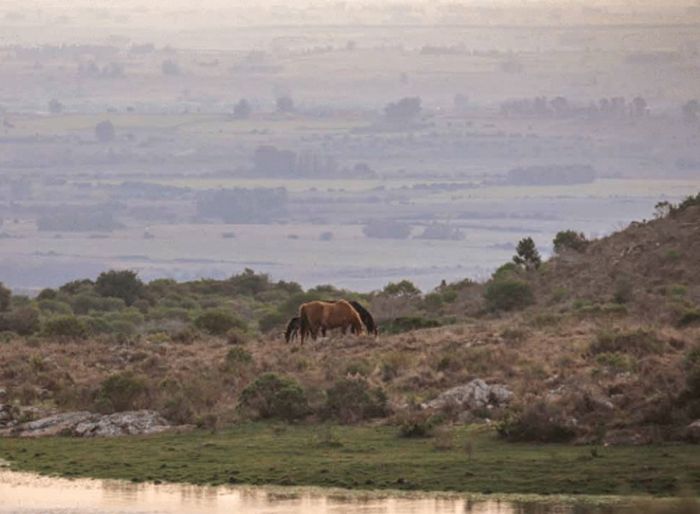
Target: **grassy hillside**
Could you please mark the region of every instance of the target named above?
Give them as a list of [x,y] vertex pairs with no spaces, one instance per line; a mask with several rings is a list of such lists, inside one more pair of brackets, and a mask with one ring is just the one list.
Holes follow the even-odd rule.
[[[700,417],[700,246],[700,207],[696,196],[650,222],[638,223],[612,236],[567,249],[538,267],[503,265],[485,285],[467,281],[444,285],[425,295],[404,281],[367,296],[323,286],[305,292],[295,283],[276,282],[250,271],[223,281],[206,280],[184,283],[160,280],[143,285],[134,274],[118,272],[44,291],[35,299],[0,294],[1,325],[0,383],[17,414],[25,420],[51,410],[93,410],[108,412],[146,407],[158,410],[173,422],[220,428],[245,419],[264,417],[354,423],[375,419],[402,426],[417,425],[427,432],[442,424],[495,420],[500,435],[510,440],[573,441],[592,443],[640,443],[669,440],[696,440],[689,423]],[[379,319],[380,338],[335,335],[303,346],[283,342],[281,329],[303,300],[342,297],[362,300]],[[485,409],[422,411],[419,406],[449,388],[477,378],[507,386],[515,395],[510,406]]]

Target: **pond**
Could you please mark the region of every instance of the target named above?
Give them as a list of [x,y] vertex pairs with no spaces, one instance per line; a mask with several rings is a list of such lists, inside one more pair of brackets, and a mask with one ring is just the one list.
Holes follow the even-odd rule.
[[587,514],[616,512],[611,507],[603,508],[590,505],[515,500],[467,499],[463,496],[452,495],[357,492],[316,488],[292,488],[243,486],[209,487],[180,484],[133,483],[115,480],[69,479],[46,477],[0,469],[0,513],[44,514],[143,513],[153,514],[168,513],[194,514],[205,513],[269,514],[276,513],[324,514],[328,513],[361,514],[452,514],[461,513],[486,514]]

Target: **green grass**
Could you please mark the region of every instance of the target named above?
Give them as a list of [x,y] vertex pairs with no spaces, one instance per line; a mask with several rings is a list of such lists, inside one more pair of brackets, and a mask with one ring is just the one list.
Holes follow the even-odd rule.
[[187,434],[107,439],[81,439],[59,438],[0,440],[0,458],[10,461],[13,469],[72,477],[114,478],[136,481],[160,481],[215,485],[233,483],[339,487],[355,489],[391,489],[525,494],[626,495],[648,494],[664,496],[686,491],[700,492],[700,446],[680,445],[608,448],[559,445],[511,444],[496,439],[493,433],[464,428],[456,429],[453,449],[436,451],[433,439],[399,439],[396,427],[344,427],[243,424],[218,433],[199,431]]

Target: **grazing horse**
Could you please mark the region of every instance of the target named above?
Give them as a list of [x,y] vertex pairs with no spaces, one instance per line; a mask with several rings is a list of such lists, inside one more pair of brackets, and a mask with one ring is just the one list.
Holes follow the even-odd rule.
[[337,328],[345,328],[349,325],[355,334],[360,335],[362,331],[363,324],[360,316],[353,306],[348,302],[344,300],[340,300],[335,302],[314,301],[302,304],[299,309],[300,326],[299,333],[302,345],[307,335],[311,335],[314,340],[318,335],[320,329],[324,334],[326,330]]
[[300,326],[300,319],[298,316],[290,319],[286,328],[285,333],[285,342],[289,343],[294,340],[297,336],[299,332]]
[[367,333],[376,336],[378,335],[378,329],[373,317],[368,310],[363,307],[359,302],[353,300],[349,302],[357,312],[360,316],[362,321],[365,326]]

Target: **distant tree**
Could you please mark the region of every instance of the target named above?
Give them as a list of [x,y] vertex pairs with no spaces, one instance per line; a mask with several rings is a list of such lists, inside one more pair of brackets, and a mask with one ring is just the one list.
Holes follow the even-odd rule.
[[673,206],[667,201],[660,201],[655,205],[654,212],[654,216],[657,220],[665,217],[669,215],[671,211]]
[[104,297],[110,297],[121,298],[129,306],[140,297],[143,291],[144,286],[142,282],[138,277],[136,272],[129,270],[110,270],[99,275],[95,283],[95,289],[98,294]]
[[333,240],[333,232],[327,231],[326,232],[322,232],[319,237],[320,241],[329,241]]
[[277,98],[276,103],[276,107],[278,112],[283,113],[289,113],[294,111],[295,107],[293,99],[289,96],[282,96]]
[[366,237],[382,239],[404,239],[408,238],[411,232],[411,226],[402,222],[387,220],[372,220],[363,227],[363,232]]
[[632,116],[637,117],[643,117],[648,114],[648,110],[647,103],[645,99],[641,97],[635,97],[632,102],[631,106],[631,112]]
[[177,62],[170,59],[167,59],[162,62],[161,66],[161,70],[164,75],[180,75],[180,68]]
[[416,118],[421,113],[421,99],[418,97],[406,97],[401,99],[397,102],[393,102],[386,105],[384,111],[386,119],[393,122],[409,122]]
[[285,217],[287,212],[288,196],[286,189],[282,188],[257,188],[253,189],[235,188],[204,191],[198,195],[196,206],[198,216],[205,218],[217,218],[226,223],[268,223]]
[[50,113],[53,114],[60,114],[63,110],[64,106],[61,102],[54,98],[55,99],[51,99],[48,103],[48,108]]
[[541,257],[532,238],[528,237],[520,240],[516,248],[516,254],[513,258],[514,263],[527,269],[537,269],[541,264]]
[[583,233],[573,231],[573,230],[559,231],[553,240],[554,250],[557,254],[567,249],[573,250],[579,252],[584,251],[589,242]]
[[297,156],[295,152],[287,150],[280,150],[276,147],[271,145],[262,145],[257,147],[253,156],[253,161],[254,171],[258,174],[277,176],[288,176],[294,173],[296,166]]
[[407,297],[420,295],[421,293],[420,289],[416,287],[413,283],[407,280],[403,280],[397,283],[391,282],[384,287],[382,293],[388,296],[401,297]]
[[11,301],[11,290],[5,286],[1,281],[0,283],[0,312],[7,311],[10,305]]
[[700,117],[700,104],[697,100],[693,99],[685,103],[682,107],[683,118],[686,122],[691,123],[697,122]]
[[114,140],[115,136],[115,130],[114,126],[111,121],[107,120],[98,123],[95,127],[95,135],[98,141],[102,143],[106,143]]
[[555,115],[560,117],[566,115],[569,111],[569,104],[567,99],[563,97],[559,96],[550,101],[551,106],[554,111]]
[[240,100],[234,107],[233,112],[234,117],[238,119],[245,119],[249,118],[252,112],[252,107],[249,101],[245,98]]

